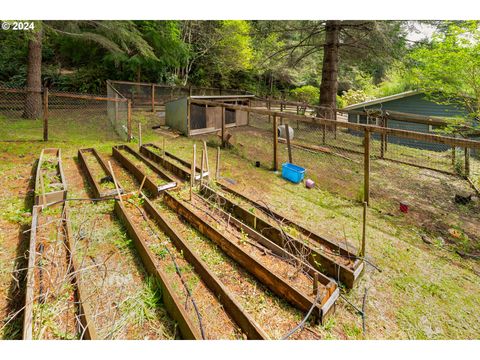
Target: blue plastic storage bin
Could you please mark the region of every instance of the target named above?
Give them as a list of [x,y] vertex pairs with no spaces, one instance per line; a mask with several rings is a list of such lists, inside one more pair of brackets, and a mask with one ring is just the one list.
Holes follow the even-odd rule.
[[305,168],[289,163],[285,163],[283,164],[282,165],[282,177],[294,183],[299,183],[304,179],[305,169]]

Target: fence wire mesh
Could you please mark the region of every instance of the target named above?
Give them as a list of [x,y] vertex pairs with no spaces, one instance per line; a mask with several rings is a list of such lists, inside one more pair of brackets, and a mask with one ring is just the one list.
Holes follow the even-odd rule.
[[[39,92],[32,92],[25,89],[0,88],[0,141],[39,141],[44,139],[44,126],[48,125],[47,131],[49,140],[57,141],[94,140],[127,140],[128,104],[127,99],[122,99],[117,95],[118,101],[111,101],[108,96],[101,96],[43,90]],[[48,119],[47,123],[43,120]]]
[[149,83],[118,81],[107,81],[108,86],[109,86],[120,94],[125,98],[131,100],[132,106],[136,109],[153,109],[151,107],[162,106],[167,102],[181,97],[192,96],[207,96],[230,95],[244,95],[248,93],[242,90],[230,89],[211,88],[199,87],[177,86],[162,85]]
[[24,119],[25,113],[33,113],[34,109],[33,103],[27,101],[27,89],[0,88],[0,141],[18,141],[23,140],[30,141],[43,139],[43,122],[42,120],[43,112],[41,92],[34,97],[40,96],[40,107],[36,107],[40,109],[40,113],[36,114],[35,119]]
[[[324,125],[312,119],[301,120],[282,118],[277,111],[278,155],[278,167],[280,172],[283,164],[290,161],[306,169],[306,178],[312,179],[318,188],[354,201],[362,202],[366,197],[365,191],[369,191],[370,204],[384,214],[399,214],[401,204],[406,206],[411,215],[405,218],[407,222],[423,224],[426,229],[441,233],[450,231],[446,224],[461,224],[463,233],[471,239],[478,239],[479,235],[474,224],[480,223],[480,207],[478,202],[469,202],[470,196],[478,195],[466,179],[467,174],[477,189],[480,181],[480,163],[479,150],[474,148],[454,147],[445,143],[442,138],[424,138],[411,132],[384,135],[380,130],[369,132],[370,153],[369,190],[365,189],[365,155],[366,147],[365,128],[353,129],[344,121],[338,121],[336,125]],[[235,145],[235,149],[247,159],[259,161],[267,167],[272,169],[273,161],[273,116],[254,114],[250,116],[249,127],[235,129],[231,142]],[[291,159],[289,155],[286,137],[286,124],[290,127]],[[290,112],[296,113],[296,108],[290,108]],[[254,107],[261,108],[260,104],[254,103]],[[289,108],[281,110],[288,114]],[[425,224],[431,221],[431,227]],[[462,203],[464,197],[468,198]]]
[[[115,130],[118,135],[124,140],[128,140],[128,100],[121,94],[107,81],[107,97],[109,100],[107,100],[107,113],[111,124]],[[115,101],[110,100],[115,99]]]

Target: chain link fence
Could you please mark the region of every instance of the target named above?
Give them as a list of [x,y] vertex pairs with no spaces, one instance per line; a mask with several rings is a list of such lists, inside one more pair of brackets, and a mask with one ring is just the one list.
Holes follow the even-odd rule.
[[[27,102],[27,89],[0,88],[0,141],[18,141],[23,140],[28,141],[43,140],[43,122],[42,118],[43,114],[42,97],[41,93],[36,94],[32,92],[34,98],[39,99],[40,105],[34,106],[32,102]],[[34,119],[25,120],[24,116],[28,114],[33,114],[36,106],[37,112]]]
[[110,87],[123,97],[130,100],[134,109],[143,110],[155,111],[155,107],[163,106],[167,102],[181,97],[192,96],[209,96],[232,95],[244,95],[248,94],[246,91],[233,89],[209,88],[204,87],[182,86],[173,86],[150,83],[119,81],[108,80],[107,83],[107,89]]
[[107,140],[128,140],[129,121],[128,100],[117,95],[112,97],[52,91],[47,89],[35,92],[28,89],[0,88],[0,141],[39,141],[43,140],[64,141],[96,140],[100,141]]

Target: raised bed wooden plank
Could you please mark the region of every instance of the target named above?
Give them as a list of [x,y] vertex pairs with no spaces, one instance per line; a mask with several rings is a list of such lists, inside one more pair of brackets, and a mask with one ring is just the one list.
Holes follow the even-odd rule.
[[[80,268],[75,258],[75,254],[71,238],[71,231],[68,214],[68,207],[66,203],[62,206],[62,213],[61,224],[63,225],[58,228],[59,234],[59,238],[63,238],[66,249],[66,257],[65,261],[68,263],[67,272],[69,281],[72,283],[77,306],[76,313],[76,319],[79,323],[78,330],[79,339],[90,340],[98,339],[90,311],[85,305],[83,301],[85,292],[84,287],[76,273]],[[32,340],[33,336],[33,309],[35,302],[39,300],[35,298],[35,270],[37,266],[36,256],[37,250],[37,235],[38,219],[42,210],[42,205],[35,205],[32,210],[32,220],[30,234],[29,255],[26,288],[24,317],[23,336],[23,340]]]
[[[163,192],[163,199],[167,205],[185,219],[205,236],[209,238],[221,248],[224,252],[238,263],[276,294],[283,298],[302,311],[309,311],[313,304],[313,300],[292,286],[286,281],[271,271],[265,266],[246,253],[240,246],[226,238],[223,234],[218,231],[188,208],[184,202],[175,198],[167,192]],[[321,321],[323,316],[322,305],[329,301],[331,296],[338,296],[337,287],[327,289],[320,301],[321,302],[314,307],[313,316]]]
[[198,326],[194,325],[187,314],[183,306],[171,287],[163,270],[155,266],[153,255],[145,243],[140,234],[128,215],[127,211],[121,203],[117,201],[115,204],[115,213],[124,223],[130,236],[147,272],[156,279],[161,287],[161,292],[164,305],[171,317],[177,322],[183,338],[193,340],[198,339],[202,339]]
[[[112,175],[105,162],[94,148],[87,148],[83,149],[78,149],[78,158],[80,165],[86,176],[88,181],[92,188],[94,192],[94,197],[99,198],[109,196],[116,195],[117,193],[116,189],[108,190],[103,190],[101,187],[101,179],[97,179],[94,175],[92,170],[88,164],[87,157],[92,155],[96,160],[106,175],[112,177]],[[120,186],[120,192],[124,193],[123,189]]]
[[[307,243],[288,235],[290,241],[294,246],[296,252],[292,255],[309,253],[308,262],[311,266],[335,279],[338,277],[348,288],[352,288],[359,277],[364,266],[363,262],[359,261],[354,254],[328,242],[321,242],[327,248],[324,252],[312,243]],[[236,204],[212,189],[206,186],[202,186],[201,193],[205,198],[216,198],[221,207],[238,219],[271,240],[279,246],[285,248],[285,242],[284,235],[280,229],[258,217],[251,212]],[[338,252],[339,257],[343,257],[351,263],[348,267],[336,259],[333,255]]]
[[63,212],[64,216],[63,220],[63,224],[65,231],[65,235],[67,254],[70,266],[70,271],[72,283],[75,288],[76,301],[78,302],[78,310],[77,317],[80,324],[80,338],[87,340],[97,340],[98,338],[92,315],[88,306],[85,305],[86,293],[83,282],[81,280],[77,272],[82,270],[77,261],[74,246],[72,239],[72,231],[69,216],[68,204],[65,203]]
[[30,233],[29,253],[28,258],[28,264],[25,299],[24,317],[23,326],[23,334],[22,338],[25,340],[32,340],[32,335],[33,331],[32,327],[33,315],[34,293],[35,279],[35,271],[34,273],[36,258],[36,247],[38,216],[40,206],[34,205],[32,211],[32,219]]
[[[163,157],[150,149],[153,148],[159,151],[163,151],[159,147],[154,144],[144,144],[140,149],[140,153],[142,154],[152,161],[158,164],[177,176],[181,179],[185,181],[190,181],[191,171],[191,164],[181,159],[170,153],[165,151],[165,156]],[[201,169],[197,167],[197,174],[194,179],[200,180],[200,175]],[[182,164],[185,168],[179,166],[168,159],[169,158],[173,159]],[[203,175],[204,177],[209,175],[208,171],[204,171]]]
[[[163,172],[156,166],[149,161],[141,155],[137,153],[126,145],[121,145],[119,146],[114,146],[112,149],[112,153],[113,157],[119,161],[140,183],[145,179],[144,187],[153,195],[151,196],[156,196],[162,191],[176,187],[177,184],[175,180],[170,177]],[[153,171],[161,177],[169,181],[165,184],[161,185],[158,184],[141,170],[132,162],[128,158],[122,154],[121,150],[124,150],[137,157],[141,161],[142,161]]]
[[[60,201],[65,199],[67,194],[67,187],[63,170],[61,158],[61,149],[57,148],[46,148],[42,149],[40,157],[37,166],[35,182],[35,194],[34,201],[35,205],[44,205],[55,202]],[[56,169],[56,175],[58,178],[61,185],[61,189],[52,191],[46,191],[43,177],[43,172],[42,167],[46,159],[47,155],[51,155],[55,157],[57,162]]]
[[154,206],[147,197],[143,197],[144,201],[143,208],[171,240],[177,249],[181,251],[186,261],[191,264],[202,280],[217,297],[233,320],[236,322],[245,333],[249,339],[268,339],[268,336],[260,327],[244,310],[235,298],[216,276],[209,270],[207,266],[195,253],[186,242],[169,223],[166,219]]

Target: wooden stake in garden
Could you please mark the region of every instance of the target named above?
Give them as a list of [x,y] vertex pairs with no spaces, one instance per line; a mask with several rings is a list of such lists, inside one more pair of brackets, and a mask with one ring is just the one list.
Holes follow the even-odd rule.
[[216,171],[215,180],[218,181],[220,177],[220,147],[217,147],[216,162]]
[[205,169],[208,175],[207,175],[210,180],[210,172],[208,156],[208,151],[206,141],[203,141],[203,149],[205,156]]
[[138,125],[139,139],[139,147],[143,146],[142,145],[142,132],[141,125],[140,121]]
[[138,193],[139,193],[140,195],[142,190],[147,177],[146,175],[144,176],[139,189]]
[[366,230],[367,216],[367,212],[368,206],[367,202],[364,202],[363,205],[363,216],[362,235],[361,254],[360,254],[363,259],[365,258],[366,248]]
[[114,183],[117,193],[117,194],[122,205],[124,205],[120,190],[114,173],[112,166],[110,161],[108,161],[109,170],[110,170]]
[[205,154],[204,150],[202,148],[201,155],[202,153],[201,164],[200,181],[200,188],[202,187],[203,183],[204,166],[204,162]]
[[192,201],[193,193],[193,188],[195,179],[196,165],[196,144],[193,144],[193,153],[191,167],[190,186],[190,201]]
[[165,137],[163,137],[162,139],[163,141],[163,145],[162,143],[163,148],[162,153],[162,157],[165,158],[166,145],[165,142]]

